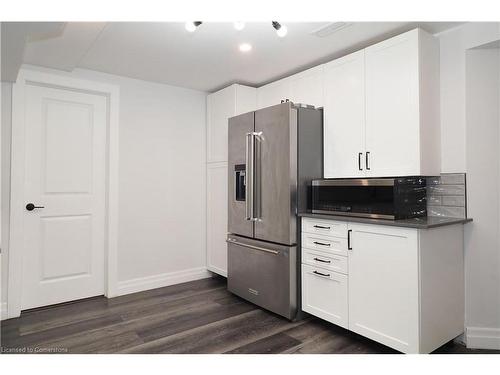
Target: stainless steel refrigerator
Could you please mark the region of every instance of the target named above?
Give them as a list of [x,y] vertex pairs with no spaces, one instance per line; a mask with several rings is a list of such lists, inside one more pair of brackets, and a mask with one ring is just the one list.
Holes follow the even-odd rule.
[[228,143],[228,238],[228,287],[229,291],[262,307],[292,320],[296,317],[300,302],[299,287],[300,283],[299,235],[297,212],[308,208],[311,190],[311,179],[322,178],[323,166],[323,116],[322,109],[288,102],[229,118]]

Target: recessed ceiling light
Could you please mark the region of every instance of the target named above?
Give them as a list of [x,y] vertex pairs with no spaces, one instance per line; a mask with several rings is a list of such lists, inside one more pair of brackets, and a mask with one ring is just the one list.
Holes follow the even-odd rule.
[[252,45],[248,43],[243,43],[239,45],[239,50],[242,52],[248,52],[252,49]]
[[185,28],[188,32],[192,32],[196,31],[197,27],[201,25],[203,23],[200,21],[191,22],[193,21],[189,22],[186,22],[185,24]]
[[234,24],[233,24],[235,29],[239,31],[243,30],[245,26],[245,23],[243,22],[234,22]]

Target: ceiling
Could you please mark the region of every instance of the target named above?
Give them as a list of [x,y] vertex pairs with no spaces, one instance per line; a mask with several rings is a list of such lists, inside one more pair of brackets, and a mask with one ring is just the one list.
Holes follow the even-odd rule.
[[[341,56],[391,36],[418,26],[434,34],[459,25],[461,23],[441,22],[422,23],[368,22],[352,23],[347,27],[323,37],[311,33],[330,22],[314,22],[286,23],[288,34],[285,38],[279,38],[269,22],[248,23],[242,31],[235,30],[230,22],[203,23],[196,32],[190,33],[185,30],[183,22],[131,22],[85,23],[65,23],[58,34],[30,35],[25,47],[23,61],[25,63],[70,71],[76,68],[82,68],[205,91],[214,91],[235,82],[257,87],[274,80]],[[238,45],[243,42],[250,43],[254,48],[248,53],[239,52]]]

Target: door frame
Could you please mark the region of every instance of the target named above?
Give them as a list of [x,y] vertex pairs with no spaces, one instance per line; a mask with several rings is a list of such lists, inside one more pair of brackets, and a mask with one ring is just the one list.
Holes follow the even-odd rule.
[[20,317],[22,296],[23,242],[24,234],[23,225],[24,210],[20,209],[26,201],[24,196],[25,152],[25,93],[28,86],[38,86],[63,89],[107,97],[107,122],[105,211],[105,265],[104,284],[105,296],[109,298],[117,295],[117,286],[118,282],[117,271],[118,221],[118,199],[119,123],[119,86],[55,74],[42,72],[26,69],[21,69],[12,89],[12,119],[11,178],[10,217],[10,240],[8,252],[8,279],[7,318]]

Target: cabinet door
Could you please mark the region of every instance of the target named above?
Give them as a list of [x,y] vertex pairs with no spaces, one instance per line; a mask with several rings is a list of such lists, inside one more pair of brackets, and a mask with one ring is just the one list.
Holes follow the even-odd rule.
[[282,100],[290,99],[290,79],[283,79],[278,81],[270,83],[257,89],[257,105],[258,109],[280,104]]
[[349,261],[349,329],[362,335],[404,352],[418,352],[418,292],[419,288],[418,275],[418,233],[417,229],[395,228],[384,226],[353,224],[348,224],[351,231],[351,249],[348,253]]
[[348,328],[348,289],[347,276],[330,270],[303,264],[302,265],[302,310],[345,328]]
[[209,95],[207,98],[207,162],[227,162],[227,152],[228,144],[227,140],[228,134],[228,118],[235,115],[235,100],[236,98],[234,85]]
[[207,164],[207,267],[209,270],[227,277],[227,245],[226,241],[227,229],[227,181],[228,175],[226,163]]
[[324,84],[323,69],[323,65],[321,65],[294,75],[290,77],[290,100],[295,103],[300,103],[319,107],[323,106],[323,90]]
[[256,88],[240,85],[235,85],[236,89],[236,100],[235,111],[234,116],[235,116],[252,111],[256,110],[257,92]]
[[364,70],[364,51],[360,51],[324,65],[325,82],[324,121],[324,178],[343,178],[364,176],[364,153],[365,145],[364,141],[365,113]]
[[365,50],[366,80],[366,152],[368,152],[368,175],[380,177],[387,176],[420,175],[419,132],[419,113],[418,30],[414,30],[370,47]]

